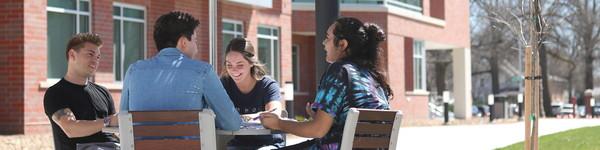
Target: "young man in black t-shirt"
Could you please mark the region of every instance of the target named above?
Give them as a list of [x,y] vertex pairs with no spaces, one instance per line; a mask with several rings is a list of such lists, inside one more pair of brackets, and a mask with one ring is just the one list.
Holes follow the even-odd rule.
[[47,89],[44,98],[44,106],[45,112],[51,123],[54,141],[55,149],[76,149],[78,144],[89,143],[99,143],[101,145],[114,148],[118,147],[117,140],[109,133],[102,132],[102,128],[108,125],[117,125],[117,119],[112,98],[107,89],[88,80],[95,72],[98,66],[100,55],[99,47],[103,44],[98,35],[90,33],[82,33],[76,35],[69,41],[66,51],[67,65],[68,65],[66,74],[59,82]]

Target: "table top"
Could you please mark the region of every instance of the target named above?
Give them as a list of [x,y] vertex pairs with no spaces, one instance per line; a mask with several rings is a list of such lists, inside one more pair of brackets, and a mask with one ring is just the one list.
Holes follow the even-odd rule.
[[106,126],[108,127],[104,127],[102,130],[103,132],[112,133],[119,133],[119,127],[117,126]]
[[[279,133],[283,133],[284,132],[272,130],[264,128],[260,123],[243,123],[241,129],[236,131],[218,130],[216,130],[216,134],[219,135],[267,135]],[[117,126],[107,126],[109,127],[105,127],[101,130],[104,132],[111,133],[119,133],[119,127]]]
[[217,130],[216,133],[218,135],[267,135],[279,133],[283,133],[280,131],[278,131],[267,129],[260,124],[261,123],[251,122],[243,122],[241,127],[240,130],[235,131]]

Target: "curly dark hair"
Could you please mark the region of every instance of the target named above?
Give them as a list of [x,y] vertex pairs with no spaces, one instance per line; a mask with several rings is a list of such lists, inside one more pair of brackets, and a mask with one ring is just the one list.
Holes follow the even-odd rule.
[[162,49],[170,47],[176,47],[178,39],[183,36],[189,40],[191,40],[194,33],[194,31],[199,24],[199,21],[191,15],[187,13],[176,11],[171,12],[161,16],[157,19],[154,28],[154,33],[153,37],[158,50],[159,51]]
[[340,40],[346,40],[348,44],[345,50],[346,55],[340,60],[352,62],[360,66],[368,69],[373,77],[382,87],[386,93],[386,96],[391,97],[393,96],[393,92],[388,83],[386,77],[379,64],[379,60],[381,59],[381,54],[382,49],[378,45],[386,39],[384,31],[377,25],[373,23],[365,23],[353,17],[343,17],[337,19],[335,22],[335,27],[333,31],[334,37],[335,35],[334,44],[337,46]]

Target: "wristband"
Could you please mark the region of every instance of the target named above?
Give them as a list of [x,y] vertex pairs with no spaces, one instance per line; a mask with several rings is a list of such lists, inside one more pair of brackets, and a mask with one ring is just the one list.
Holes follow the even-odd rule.
[[104,121],[104,126],[109,126],[111,119],[110,117],[106,117],[102,120]]

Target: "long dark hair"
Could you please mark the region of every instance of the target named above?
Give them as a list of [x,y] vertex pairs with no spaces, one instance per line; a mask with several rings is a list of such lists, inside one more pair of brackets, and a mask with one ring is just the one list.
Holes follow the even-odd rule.
[[379,26],[373,23],[365,23],[353,17],[345,17],[335,20],[335,27],[333,31],[334,37],[335,35],[334,44],[337,46],[340,40],[346,40],[348,44],[345,50],[346,55],[340,60],[349,61],[354,63],[369,70],[374,79],[381,85],[389,99],[393,96],[393,92],[389,85],[383,72],[379,64],[380,62],[382,49],[378,45],[385,40],[385,33]]
[[[231,52],[237,52],[242,54],[245,60],[249,62],[252,66],[250,70],[252,77],[253,77],[257,80],[261,79],[263,77],[267,74],[266,70],[263,65],[256,57],[255,58],[253,45],[247,40],[243,38],[235,38],[231,40],[227,46],[226,50],[225,55],[229,54]],[[221,75],[223,77],[229,77],[226,66],[225,67],[226,63],[225,60],[223,63],[224,67],[222,68],[224,68]]]

